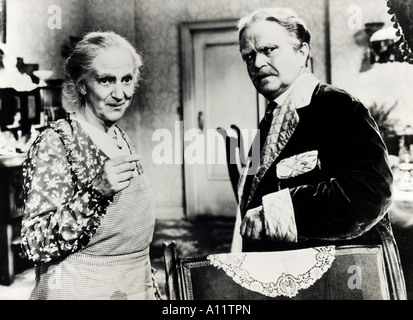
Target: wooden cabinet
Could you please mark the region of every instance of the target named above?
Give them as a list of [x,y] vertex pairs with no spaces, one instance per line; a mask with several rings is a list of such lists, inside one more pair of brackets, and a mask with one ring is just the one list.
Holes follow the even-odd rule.
[[30,91],[18,91],[13,88],[0,88],[0,125],[1,131],[14,131],[21,130],[23,135],[29,133],[32,126],[39,129],[46,125],[48,121],[53,121],[65,117],[66,113],[62,107],[62,80],[50,80],[46,86],[36,88]]
[[30,132],[31,125],[35,125],[40,123],[40,115],[42,106],[41,103],[40,87],[30,91],[18,91],[13,88],[2,88],[0,91],[0,119],[1,131],[4,131],[17,129],[22,130],[23,133]]

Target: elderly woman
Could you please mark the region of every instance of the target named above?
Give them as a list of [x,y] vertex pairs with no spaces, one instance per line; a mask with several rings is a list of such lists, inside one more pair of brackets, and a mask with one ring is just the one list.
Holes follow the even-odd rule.
[[154,206],[152,190],[132,143],[126,134],[116,123],[124,114],[130,104],[141,74],[142,58],[129,42],[113,32],[93,32],[88,34],[79,42],[66,62],[66,71],[70,80],[66,82],[65,92],[71,92],[78,104],[75,112],[68,112],[67,118],[56,121],[41,133],[30,149],[23,166],[25,201],[25,212],[22,225],[22,246],[27,257],[35,263],[36,283],[30,299],[155,299],[149,250],[154,230]]

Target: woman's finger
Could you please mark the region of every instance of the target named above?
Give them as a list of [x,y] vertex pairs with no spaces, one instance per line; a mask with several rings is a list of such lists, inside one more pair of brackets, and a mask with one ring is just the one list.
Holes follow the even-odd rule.
[[143,157],[139,154],[127,154],[129,155],[124,155],[120,156],[110,159],[115,165],[119,165],[125,163],[134,163],[139,160]]
[[133,177],[133,171],[126,171],[128,172],[124,172],[117,175],[118,184],[119,183],[127,181],[130,181]]
[[130,185],[130,180],[126,180],[128,181],[120,182],[119,182],[117,186],[114,190],[116,192],[118,192],[126,188]]
[[118,174],[120,174],[126,172],[132,172],[135,170],[136,166],[135,162],[124,162],[126,163],[119,164],[114,166],[113,169],[113,173]]

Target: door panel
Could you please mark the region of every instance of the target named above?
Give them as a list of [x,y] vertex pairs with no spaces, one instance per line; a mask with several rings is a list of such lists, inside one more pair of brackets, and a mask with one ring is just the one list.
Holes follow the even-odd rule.
[[[226,216],[235,217],[237,202],[230,182],[226,163],[224,138],[215,130],[219,127],[229,130],[232,124],[238,125],[244,134],[246,149],[253,138],[253,131],[257,126],[259,117],[262,112],[262,99],[258,95],[249,78],[245,65],[240,56],[237,40],[236,22],[228,22],[184,24],[182,29],[183,57],[183,94],[184,130],[196,129],[196,134],[184,141],[185,151],[196,150],[191,153],[184,154],[186,214],[190,219],[199,215]],[[197,160],[195,164],[192,159],[188,159],[197,152]]]

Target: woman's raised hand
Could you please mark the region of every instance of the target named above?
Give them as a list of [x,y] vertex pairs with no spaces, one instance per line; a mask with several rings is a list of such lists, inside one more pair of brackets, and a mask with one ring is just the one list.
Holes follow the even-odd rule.
[[112,197],[113,195],[129,186],[130,181],[133,177],[136,166],[136,161],[140,160],[142,156],[138,154],[133,154],[131,155],[124,155],[110,159],[105,162],[104,166],[98,175],[92,180],[92,184],[102,193],[102,195],[108,198]]

